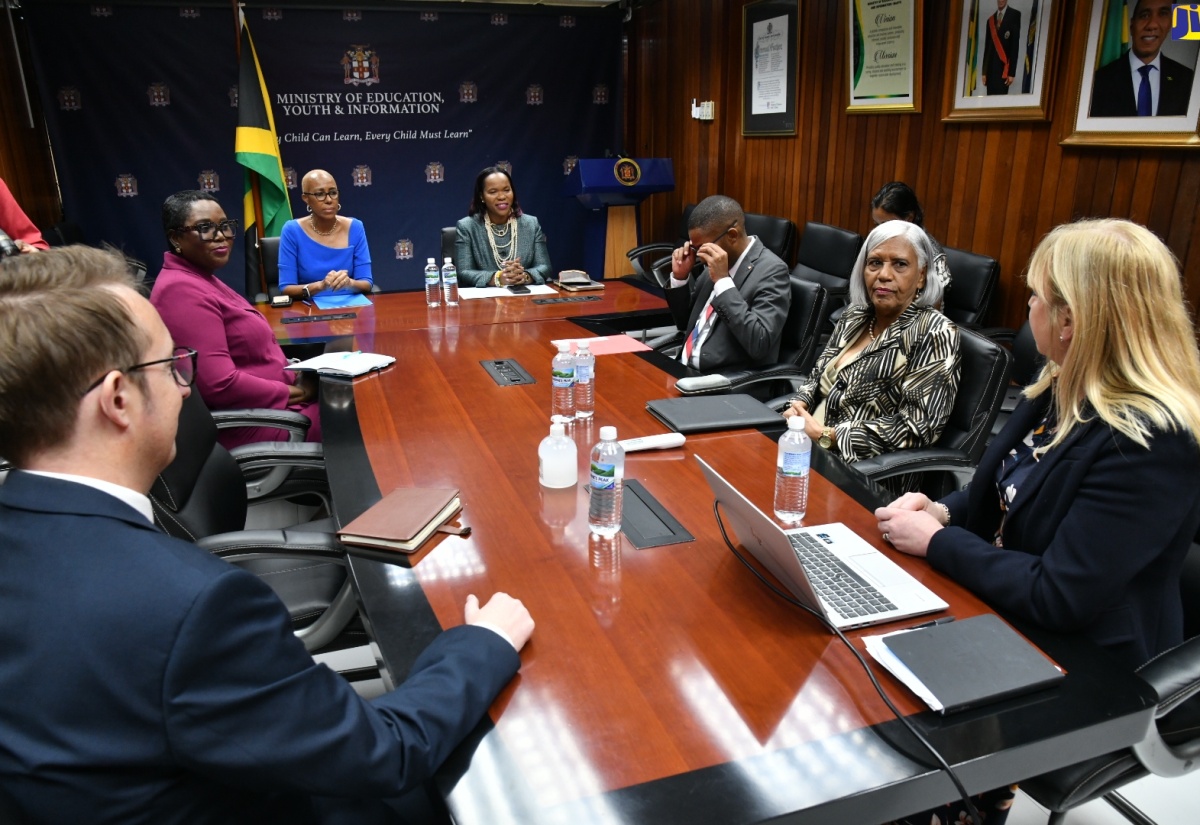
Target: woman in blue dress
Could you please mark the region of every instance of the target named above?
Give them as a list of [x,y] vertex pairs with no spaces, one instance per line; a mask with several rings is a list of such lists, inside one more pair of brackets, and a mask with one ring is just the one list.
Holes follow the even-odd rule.
[[306,300],[317,294],[336,295],[351,295],[370,291],[373,283],[370,255],[363,225],[360,220],[338,215],[341,208],[338,189],[333,177],[325,170],[312,170],[303,177],[301,185],[302,197],[310,214],[305,218],[288,221],[282,230],[279,248],[279,285],[283,293],[297,300]]

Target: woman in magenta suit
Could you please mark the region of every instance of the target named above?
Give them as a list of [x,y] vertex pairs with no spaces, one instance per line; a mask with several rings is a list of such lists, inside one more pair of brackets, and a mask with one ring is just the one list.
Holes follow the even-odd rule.
[[[213,195],[197,190],[185,190],[168,197],[163,206],[163,226],[172,251],[165,252],[163,265],[150,297],[177,344],[192,347],[198,354],[196,386],[208,407],[214,410],[253,408],[292,409],[311,419],[307,440],[319,442],[321,435],[315,384],[298,378],[298,374],[284,369],[288,363],[266,319],[241,295],[221,281],[214,273],[229,261],[238,223],[229,219]],[[254,442],[286,439],[286,431],[268,428],[223,429],[218,438],[226,448]]]

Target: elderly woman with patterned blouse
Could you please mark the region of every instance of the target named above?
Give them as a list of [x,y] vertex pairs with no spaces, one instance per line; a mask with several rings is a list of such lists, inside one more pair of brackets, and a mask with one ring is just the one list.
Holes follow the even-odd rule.
[[960,377],[959,334],[957,327],[934,307],[940,302],[945,284],[931,273],[936,250],[924,231],[914,224],[894,219],[878,225],[867,237],[850,277],[850,303],[836,326],[809,379],[801,386],[783,416],[803,416],[807,434],[817,443],[851,462],[899,449],[928,446],[940,436],[953,406]]
[[459,285],[472,287],[505,286],[533,283],[543,284],[552,271],[545,237],[536,217],[522,212],[510,173],[502,167],[490,166],[481,171],[477,177],[468,215],[456,223],[457,236],[455,248]]

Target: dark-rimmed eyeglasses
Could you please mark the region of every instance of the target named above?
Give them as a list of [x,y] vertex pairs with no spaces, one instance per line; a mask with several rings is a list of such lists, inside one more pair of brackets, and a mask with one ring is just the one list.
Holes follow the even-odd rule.
[[[181,387],[189,387],[194,384],[196,372],[197,351],[187,347],[175,347],[170,357],[137,364],[115,370],[120,372],[127,373],[162,364],[169,364],[171,373],[175,383]],[[89,386],[82,395],[86,395],[99,386],[113,370],[109,370]]]
[[340,193],[338,189],[334,188],[326,191],[311,192],[302,192],[303,195],[323,201],[337,199]]
[[195,231],[202,240],[215,240],[219,231],[222,237],[232,237],[236,235],[238,228],[238,221],[234,219],[230,219],[217,223],[207,221],[189,226],[180,226],[175,229],[179,231]]

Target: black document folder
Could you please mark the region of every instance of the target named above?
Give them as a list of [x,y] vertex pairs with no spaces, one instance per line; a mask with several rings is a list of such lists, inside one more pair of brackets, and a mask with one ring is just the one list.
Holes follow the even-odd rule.
[[783,424],[782,415],[751,396],[744,394],[724,394],[663,399],[647,402],[647,409],[657,418],[676,432],[685,433],[738,429]]
[[887,635],[884,641],[887,647],[936,698],[942,706],[940,713],[954,712],[1047,687],[1062,679],[1065,674],[1039,650],[993,613],[955,622]]

